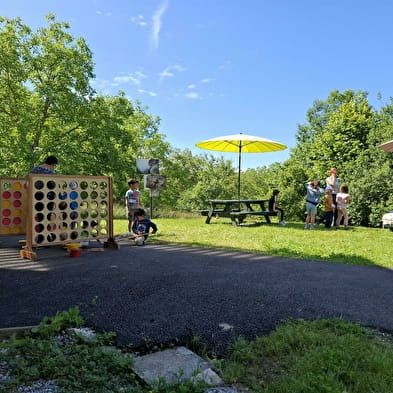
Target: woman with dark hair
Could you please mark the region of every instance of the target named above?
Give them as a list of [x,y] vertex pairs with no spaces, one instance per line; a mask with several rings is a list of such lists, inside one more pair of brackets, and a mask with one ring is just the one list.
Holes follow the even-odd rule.
[[30,173],[37,174],[55,174],[55,169],[58,163],[58,159],[54,156],[48,156],[45,161],[44,163],[34,167],[30,172]]

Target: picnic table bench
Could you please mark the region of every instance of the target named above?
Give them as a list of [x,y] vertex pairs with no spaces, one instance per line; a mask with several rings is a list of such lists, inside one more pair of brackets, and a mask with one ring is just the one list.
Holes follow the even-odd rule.
[[229,217],[234,225],[238,225],[242,223],[247,216],[260,216],[264,217],[267,223],[271,223],[270,216],[277,216],[277,212],[270,211],[265,207],[265,203],[268,203],[268,200],[247,200],[243,199],[241,200],[209,200],[211,208],[207,210],[201,210],[201,215],[206,216],[205,224],[209,224],[212,217]]

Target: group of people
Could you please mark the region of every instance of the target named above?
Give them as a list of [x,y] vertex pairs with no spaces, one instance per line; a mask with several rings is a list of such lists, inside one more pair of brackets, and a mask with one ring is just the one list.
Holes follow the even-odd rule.
[[[142,204],[141,197],[141,193],[138,188],[140,183],[134,179],[129,179],[128,184],[129,188],[125,195],[125,200],[128,222],[128,232],[130,232],[130,238],[134,238],[136,244],[142,246],[149,235],[150,229],[152,229],[152,234],[156,233],[158,228],[155,223],[148,219]],[[55,170],[58,164],[58,158],[52,155],[46,158],[45,162],[32,168],[30,173],[35,174],[55,174]]]
[[[306,212],[305,229],[314,229],[316,221],[317,213],[319,204],[323,201],[323,214],[317,223],[324,223],[325,228],[340,227],[343,219],[344,229],[348,229],[348,219],[349,221],[347,206],[350,199],[348,184],[340,184],[338,177],[338,172],[336,168],[330,168],[329,175],[326,179],[326,188],[322,189],[320,180],[308,181],[305,185],[307,193],[306,198]],[[280,224],[285,226],[284,215],[284,211],[278,205],[278,198],[280,191],[275,188],[269,200],[269,210],[280,215]]]
[[347,206],[350,200],[349,189],[347,184],[342,184],[341,187],[337,176],[338,172],[336,168],[330,168],[329,175],[326,179],[326,189],[321,188],[320,181],[315,181],[307,182],[305,185],[307,191],[306,202],[306,214],[305,229],[313,229],[316,221],[317,209],[323,196],[323,205],[324,209],[323,214],[319,222],[325,224],[325,228],[329,228],[334,227],[339,228],[343,219],[344,229],[348,229],[348,219],[349,221]]

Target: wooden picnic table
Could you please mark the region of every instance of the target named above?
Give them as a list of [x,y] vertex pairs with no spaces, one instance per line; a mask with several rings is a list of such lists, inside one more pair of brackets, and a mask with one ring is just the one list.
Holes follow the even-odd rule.
[[209,210],[205,210],[201,211],[202,215],[206,215],[206,224],[210,223],[212,217],[227,217],[231,218],[232,223],[238,225],[242,223],[247,216],[261,216],[265,217],[267,223],[271,224],[270,216],[276,216],[278,212],[269,211],[267,207],[268,200],[244,199],[238,200],[208,200],[211,206]]

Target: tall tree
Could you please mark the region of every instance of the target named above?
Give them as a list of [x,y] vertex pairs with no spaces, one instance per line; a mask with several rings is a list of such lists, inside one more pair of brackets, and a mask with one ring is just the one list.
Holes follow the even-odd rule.
[[35,33],[19,19],[0,18],[0,136],[2,141],[0,173],[4,175],[22,175],[41,158],[47,154],[58,154],[62,146],[63,138],[72,134],[81,127],[79,118],[85,118],[85,113],[93,93],[89,81],[94,76],[92,55],[84,40],[80,38],[75,40],[67,31],[70,26],[66,23],[56,22],[54,15],[47,15],[48,27],[39,29]]

